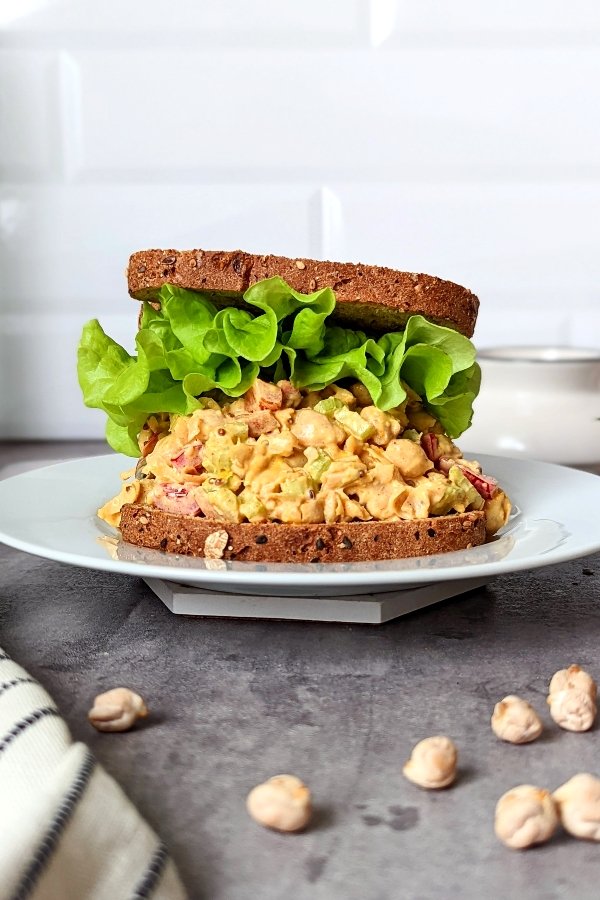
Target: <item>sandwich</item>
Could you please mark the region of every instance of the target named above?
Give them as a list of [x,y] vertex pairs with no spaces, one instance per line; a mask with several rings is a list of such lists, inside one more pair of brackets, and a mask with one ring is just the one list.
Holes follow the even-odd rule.
[[244,252],[151,250],[133,253],[127,271],[129,295],[141,303],[134,355],[111,339],[95,319],[84,326],[78,353],[78,376],[85,404],[107,414],[106,438],[115,451],[136,458],[117,495],[97,511],[101,519],[120,530],[123,541],[139,546],[211,559],[313,563],[394,559],[460,550],[482,544],[506,525],[511,505],[505,493],[476,460],[464,459],[455,441],[469,426],[481,376],[471,338],[480,301],[467,288],[433,277],[380,267],[248,254]]

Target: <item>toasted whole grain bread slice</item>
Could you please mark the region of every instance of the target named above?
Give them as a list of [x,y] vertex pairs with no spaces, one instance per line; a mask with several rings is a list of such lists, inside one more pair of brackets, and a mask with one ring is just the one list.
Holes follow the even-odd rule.
[[283,524],[272,522],[260,524],[219,522],[196,517],[168,513],[151,506],[128,504],[122,508],[120,530],[124,540],[135,545],[189,556],[255,562],[329,563],[377,561],[428,555],[464,549],[484,543],[486,538],[484,512],[477,511],[410,521],[386,522],[361,522],[342,524]]
[[403,272],[384,267],[267,255],[259,256],[242,251],[172,250],[153,249],[134,253],[130,257],[127,273],[129,294],[136,299],[156,302],[161,285],[168,283],[187,289],[208,293],[217,305],[238,305],[242,303],[242,294],[257,281],[274,276],[280,276],[299,292],[308,293],[329,286],[336,292],[337,306],[332,318],[343,324],[384,332],[399,330],[411,314],[420,314],[437,323],[449,326],[469,337],[473,334],[480,300],[470,291],[457,284],[428,275]]

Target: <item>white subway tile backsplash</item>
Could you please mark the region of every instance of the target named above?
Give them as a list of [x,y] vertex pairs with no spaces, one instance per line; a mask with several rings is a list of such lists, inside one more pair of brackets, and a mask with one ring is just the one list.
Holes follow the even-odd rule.
[[578,38],[584,41],[597,41],[600,36],[600,10],[595,0],[506,0],[499,4],[488,4],[475,0],[422,0],[418,3],[407,0],[305,0],[301,3],[282,3],[277,0],[224,0],[218,3],[203,3],[196,0],[127,0],[126,4],[118,0],[5,0],[0,7],[0,24],[6,41],[34,36],[50,41],[57,36],[66,44],[78,40],[102,42],[107,36],[114,43],[159,39],[162,43],[196,41],[200,50],[202,39],[216,40],[221,46],[265,46],[283,42],[287,46],[338,46],[367,43],[370,36],[375,46],[396,47],[409,43],[450,41],[471,43],[475,40],[539,44],[544,41],[563,42]]
[[507,345],[570,345],[570,311],[558,308],[539,309],[533,310],[529,308],[525,299],[520,304],[517,297],[515,303],[504,302],[500,303],[488,302],[489,298],[482,298],[473,342],[479,348]]
[[331,53],[224,51],[81,52],[72,54],[81,76],[83,156],[82,179],[151,180],[155,177],[246,180],[359,177],[364,180],[435,179],[464,176],[468,178],[530,176],[538,180],[554,173],[597,171],[600,154],[600,124],[591,112],[600,103],[600,56],[593,49],[561,50],[408,50],[395,54],[355,51]]
[[126,0],[102,0],[38,0],[5,0],[6,9],[0,8],[0,24],[11,35],[42,35],[48,39],[58,34],[65,43],[91,35],[97,40],[107,36],[119,43],[124,34],[129,42],[159,38],[161,43],[193,39],[199,51],[203,50],[202,40],[208,37],[223,45],[231,44],[245,46],[272,44],[315,46],[335,46],[367,40],[365,27],[369,12],[367,0],[305,0],[301,3],[283,3],[276,0],[225,0],[215,3],[192,0]]
[[596,299],[595,305],[582,306],[578,308],[569,310],[569,318],[568,337],[567,344],[573,346],[600,348],[600,300]]
[[430,272],[471,287],[490,308],[501,310],[506,303],[539,310],[553,309],[563,314],[578,303],[600,306],[600,257],[597,244],[597,224],[600,205],[600,184],[463,184],[427,185],[331,185],[324,193],[324,254],[332,258],[383,264],[406,270]]
[[124,270],[131,251],[153,247],[236,249],[292,255],[318,256],[320,252],[320,189],[310,185],[231,186],[215,185],[116,185],[97,186],[83,185],[12,186],[0,187],[0,264],[3,270],[2,305],[6,312],[26,309],[32,313],[52,309],[65,313],[84,309],[114,312],[128,308]]
[[426,40],[434,36],[464,42],[480,40],[522,43],[528,41],[540,43],[545,39],[559,42],[578,37],[585,41],[593,39],[597,42],[600,37],[600,5],[594,0],[504,0],[500,3],[483,3],[479,0],[420,0],[419,4],[410,0],[371,0],[371,31],[375,44],[393,47],[405,45],[407,41],[419,38]]
[[[44,314],[0,315],[0,372],[4,388],[0,393],[1,439],[23,438],[32,439],[94,438],[103,436],[105,417],[100,411],[84,408],[76,374],[76,349],[83,324],[89,316],[82,314],[65,315],[54,311]],[[109,334],[131,350],[135,331],[130,315],[101,315],[102,325]]]
[[58,162],[59,136],[58,125],[59,103],[57,58],[51,52],[0,50],[0,175],[5,180],[10,178],[16,180],[53,176],[52,170]]

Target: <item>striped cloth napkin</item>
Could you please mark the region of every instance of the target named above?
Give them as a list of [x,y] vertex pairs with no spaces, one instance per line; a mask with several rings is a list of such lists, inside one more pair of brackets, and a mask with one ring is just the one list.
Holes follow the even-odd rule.
[[102,768],[84,744],[72,742],[68,729],[52,699],[42,687],[0,649],[0,800],[2,812],[0,819],[0,900],[110,900],[151,898],[155,900],[185,900],[186,895],[165,846],[141,817],[117,784]]

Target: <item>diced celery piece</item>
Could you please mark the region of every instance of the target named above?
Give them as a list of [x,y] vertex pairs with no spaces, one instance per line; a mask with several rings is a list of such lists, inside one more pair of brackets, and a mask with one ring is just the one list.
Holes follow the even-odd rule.
[[419,443],[421,438],[421,434],[414,429],[406,429],[402,432],[401,437],[410,440],[414,442]]
[[206,471],[219,477],[228,477],[231,472],[232,460],[227,447],[222,449],[217,443],[209,440],[205,446],[202,461],[204,467]]
[[230,422],[226,424],[225,429],[228,437],[230,437],[234,442],[241,441],[246,441],[248,437],[248,424],[241,422]]
[[[202,462],[205,469],[212,474],[225,479],[231,474],[232,468],[232,456],[233,446],[236,441],[231,432],[222,435],[218,434],[219,430],[215,429],[210,434],[204,446],[202,458]],[[230,427],[237,427],[238,423],[233,423]],[[240,441],[244,432],[240,431]],[[242,428],[246,428],[245,424],[241,423]]]
[[471,506],[475,509],[481,509],[484,505],[484,499],[461,471],[460,467],[456,465],[450,468],[448,475],[449,480],[461,490],[465,498],[466,505]]
[[303,496],[307,494],[310,489],[314,490],[314,484],[313,480],[307,472],[301,471],[300,473],[286,480],[281,484],[282,492],[296,496]]
[[239,521],[238,500],[237,496],[230,490],[224,487],[216,487],[215,490],[210,491],[209,496],[211,505],[227,519],[235,522]]
[[220,409],[219,405],[213,398],[209,397],[199,397],[196,402],[198,403],[198,408],[205,409],[214,409],[218,410]]
[[329,397],[318,402],[314,407],[314,411],[327,415],[332,415],[338,410],[344,409],[345,405],[338,399],[334,397]]
[[316,483],[320,483],[325,472],[330,466],[332,461],[330,456],[324,450],[318,450],[318,455],[312,461],[305,464],[304,470]]
[[375,427],[370,423],[364,420],[359,414],[344,407],[334,412],[334,417],[337,422],[356,438],[365,441],[375,433]]
[[265,521],[267,518],[267,512],[263,504],[257,496],[250,489],[244,489],[239,497],[239,510],[241,515],[250,521]]
[[456,503],[466,502],[463,492],[457,485],[451,484],[446,487],[443,496],[436,502],[431,504],[430,511],[431,515],[447,515]]

